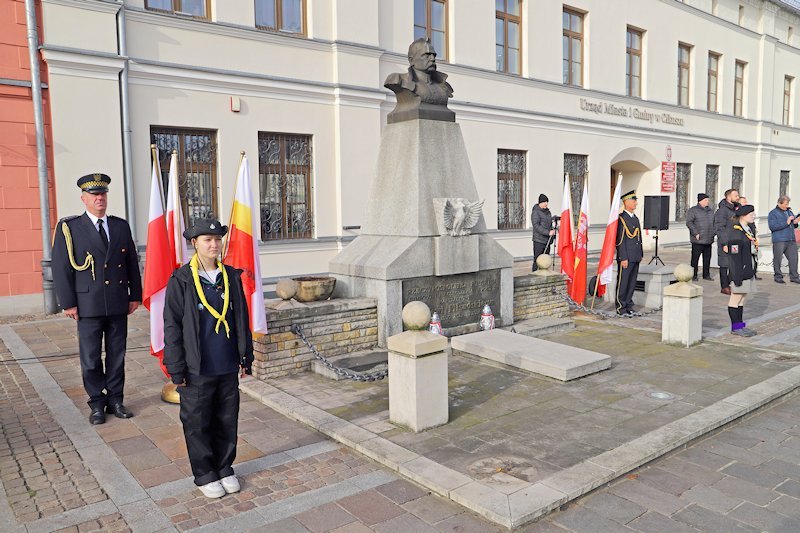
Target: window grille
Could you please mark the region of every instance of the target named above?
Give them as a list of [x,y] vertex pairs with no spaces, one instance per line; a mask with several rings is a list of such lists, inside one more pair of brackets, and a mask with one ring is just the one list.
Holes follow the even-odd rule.
[[312,198],[313,194],[312,181],[312,136],[277,133],[260,132],[258,137],[261,232],[263,241],[271,241],[285,239],[312,239],[313,223]]
[[780,172],[779,193],[780,196],[784,196],[788,195],[790,176],[790,170],[783,170]]
[[564,154],[564,171],[570,178],[569,182],[571,198],[573,219],[573,227],[577,227],[577,222],[580,215],[580,206],[584,187],[584,183],[588,178],[588,155]]
[[743,181],[744,167],[738,167],[734,166],[732,169],[732,175],[731,188],[736,189],[740,194],[742,193]]
[[504,230],[515,229],[524,229],[526,225],[526,215],[524,197],[525,191],[526,151],[506,150],[498,150],[497,163],[498,197],[498,229]]
[[676,212],[675,221],[685,221],[689,206],[691,171],[691,164],[687,163],[677,163],[676,168]]
[[715,206],[717,203],[717,192],[719,177],[719,165],[706,165],[706,182],[705,180],[706,188],[705,193],[709,195],[710,201],[710,205]]

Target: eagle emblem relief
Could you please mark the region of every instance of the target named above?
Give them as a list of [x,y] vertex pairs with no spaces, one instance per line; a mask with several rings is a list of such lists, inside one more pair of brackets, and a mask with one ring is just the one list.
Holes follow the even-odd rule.
[[447,230],[449,235],[454,237],[471,235],[471,230],[477,223],[481,214],[484,200],[472,202],[462,198],[454,198],[445,200],[443,211],[443,218],[444,226]]

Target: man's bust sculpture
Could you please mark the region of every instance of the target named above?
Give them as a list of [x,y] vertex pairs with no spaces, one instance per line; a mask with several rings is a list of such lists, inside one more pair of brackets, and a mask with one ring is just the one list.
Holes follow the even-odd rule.
[[455,122],[455,113],[447,108],[448,99],[453,96],[453,88],[446,82],[447,74],[438,73],[435,60],[436,53],[429,39],[420,37],[409,46],[408,55],[410,66],[407,73],[394,73],[389,75],[386,80],[384,86],[395,93],[397,101],[396,108],[387,116],[387,123],[393,123],[416,119],[438,120],[451,122]]

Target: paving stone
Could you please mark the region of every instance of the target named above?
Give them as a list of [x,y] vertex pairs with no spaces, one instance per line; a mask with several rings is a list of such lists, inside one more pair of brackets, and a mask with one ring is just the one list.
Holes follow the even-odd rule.
[[721,472],[755,484],[764,487],[771,489],[775,487],[787,478],[785,475],[772,472],[764,468],[756,468],[736,462],[721,470]]
[[598,513],[614,521],[624,525],[646,512],[646,508],[628,500],[607,492],[598,492],[581,501],[581,505]]
[[389,519],[404,513],[404,510],[395,504],[390,500],[374,490],[370,490],[363,493],[348,497],[337,501],[339,505],[366,525],[372,525]]
[[657,489],[641,482],[634,480],[629,481],[627,480],[609,488],[610,492],[620,497],[638,504],[644,507],[658,511],[666,515],[670,515],[686,505],[675,496]]
[[501,528],[487,523],[480,519],[471,515],[470,513],[462,512],[435,524],[436,530],[445,533],[487,533],[504,531]]
[[672,515],[672,518],[707,533],[726,533],[743,531],[748,531],[753,533],[757,533],[758,530],[748,525],[698,505],[692,505]]
[[729,513],[730,517],[753,526],[762,531],[769,531],[774,533],[785,532],[787,533],[800,531],[800,519],[792,518],[777,514],[761,507],[746,502]]
[[710,510],[722,513],[726,513],[741,503],[743,499],[728,496],[715,488],[702,485],[698,485],[683,493],[680,497],[683,500],[695,503]]
[[800,499],[794,498],[790,496],[783,495],[769,504],[767,507],[769,510],[786,516],[800,519]]
[[670,456],[668,460],[660,461],[657,466],[666,471],[690,481],[694,485],[702,484],[709,485],[725,477],[714,469],[709,468],[684,460],[683,451],[677,455]]
[[401,505],[415,499],[428,495],[429,493],[416,485],[404,480],[396,480],[386,484],[376,487],[376,490],[397,504]]
[[768,489],[741,479],[732,477],[726,477],[711,486],[729,497],[738,498],[757,505],[764,506],[778,497],[777,494]]
[[800,498],[800,482],[793,480],[788,480],[778,485],[775,489],[776,491],[796,498]]
[[437,523],[447,518],[462,512],[459,507],[440,497],[433,495],[428,495],[408,502],[402,505],[403,509],[431,524]]
[[779,459],[771,459],[771,460],[763,464],[763,468],[779,474],[783,474],[796,480],[800,481],[800,464],[787,462]]
[[251,533],[310,533],[310,530],[304,527],[303,525],[293,518],[287,518],[282,520],[268,524],[263,525],[253,529],[247,530]]
[[694,485],[693,482],[681,477],[675,475],[657,467],[648,467],[637,472],[639,481],[646,483],[665,492],[679,496]]
[[593,533],[615,533],[621,531],[631,531],[627,527],[604,516],[588,508],[578,505],[571,505],[565,510],[556,514],[552,518],[553,522],[566,528],[573,531],[590,531]]
[[356,520],[354,516],[344,510],[339,506],[333,503],[323,505],[294,516],[294,518],[306,528],[315,533],[321,533],[347,524]]
[[411,514],[405,513],[391,519],[373,525],[372,528],[379,533],[406,533],[410,532],[419,533],[436,533],[437,529],[433,527]]

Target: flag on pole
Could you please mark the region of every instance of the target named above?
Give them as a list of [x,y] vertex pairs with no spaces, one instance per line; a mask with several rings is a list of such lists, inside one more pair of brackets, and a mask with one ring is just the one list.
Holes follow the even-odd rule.
[[623,178],[620,173],[617,181],[608,218],[607,225],[598,267],[597,290],[597,295],[602,297],[605,293],[607,285],[613,281],[613,263],[615,254],[618,220],[619,222],[621,185]]
[[567,276],[567,283],[568,291],[571,286],[574,275],[574,254],[572,224],[571,197],[569,185],[569,176],[565,172],[564,181],[564,190],[562,200],[562,210],[560,216],[560,224],[558,238],[558,246],[557,250],[558,254],[561,259],[561,272]]
[[259,261],[258,244],[260,237],[260,230],[254,223],[253,213],[255,206],[252,195],[249,165],[246,155],[242,152],[237,178],[233,205],[230,220],[230,227],[224,261],[229,265],[243,270],[242,282],[250,316],[251,330],[254,335],[267,334],[267,326]]
[[188,262],[191,258],[187,242],[183,235],[185,227],[179,193],[178,176],[178,166],[177,151],[173,150],[171,156],[169,174],[167,198],[166,219],[166,227],[168,239],[170,255],[173,265],[173,269],[179,268]]
[[165,375],[170,377],[163,363],[164,337],[164,316],[165,296],[168,281],[174,269],[169,248],[163,201],[163,195],[160,183],[161,178],[157,150],[153,145],[153,161],[151,177],[150,199],[146,253],[144,273],[143,303],[150,313],[150,334],[151,354],[158,358],[160,366]]
[[570,297],[577,303],[582,304],[585,298],[587,290],[587,256],[589,219],[588,202],[588,180],[584,180],[584,187],[582,196],[580,212],[575,243],[574,275]]

